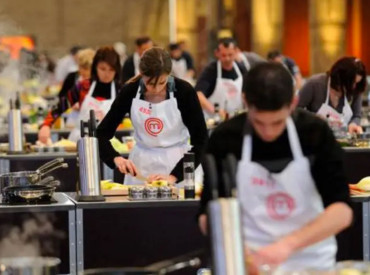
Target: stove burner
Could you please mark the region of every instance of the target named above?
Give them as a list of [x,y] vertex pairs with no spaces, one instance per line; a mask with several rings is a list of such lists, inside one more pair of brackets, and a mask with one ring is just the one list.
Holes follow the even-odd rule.
[[10,200],[7,198],[3,196],[0,204],[5,205],[48,205],[57,203],[58,202],[54,199],[46,198],[48,199],[42,198],[41,198],[37,200],[30,200],[30,201],[25,199],[21,200]]

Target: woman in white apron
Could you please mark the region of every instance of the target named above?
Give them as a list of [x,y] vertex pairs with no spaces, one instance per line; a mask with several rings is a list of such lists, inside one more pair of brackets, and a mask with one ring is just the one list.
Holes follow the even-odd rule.
[[[125,184],[143,184],[143,177],[148,179],[148,181],[164,179],[171,183],[181,181],[183,172],[182,161],[184,154],[190,150],[195,153],[196,167],[200,161],[200,154],[207,138],[207,132],[202,113],[195,91],[188,83],[170,76],[172,64],[169,54],[161,48],[152,48],[143,53],[140,63],[141,75],[133,79],[121,89],[120,95],[103,121],[99,126],[97,133],[99,141],[100,153],[102,160],[112,167],[117,167],[125,176]],[[129,159],[125,159],[115,152],[108,141],[114,134],[120,120],[124,117],[129,112],[133,125],[136,144],[130,154]],[[141,178],[135,178],[138,174]],[[189,145],[189,137],[191,142]]]
[[80,138],[80,120],[88,121],[89,115],[89,111],[94,109],[97,119],[101,121],[110,108],[110,107],[116,96],[116,87],[119,83],[119,74],[121,70],[118,55],[112,47],[101,47],[96,53],[94,57],[91,69],[91,80],[85,80],[77,84],[74,89],[68,92],[68,101],[61,100],[56,108],[49,112],[39,132],[39,141],[45,144],[50,140],[50,129],[55,120],[63,114],[68,109],[76,103],[80,103],[80,109],[78,118],[75,122],[75,127],[71,132],[68,139],[75,142]]
[[345,57],[338,60],[331,68],[327,74],[323,73],[314,75],[307,80],[302,88],[299,92],[299,100],[298,107],[305,108],[309,111],[316,113],[324,119],[328,119],[335,122],[344,124],[344,126],[348,126],[348,132],[353,133],[362,133],[362,129],[360,125],[362,102],[362,94],[367,88],[365,65],[360,60],[353,57]]

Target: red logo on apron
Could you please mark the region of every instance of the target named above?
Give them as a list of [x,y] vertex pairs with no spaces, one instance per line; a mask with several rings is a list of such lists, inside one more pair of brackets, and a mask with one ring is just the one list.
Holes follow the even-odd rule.
[[294,200],[289,194],[285,193],[276,193],[269,196],[268,197],[266,202],[267,204],[267,210],[269,215],[272,219],[279,220],[284,220],[289,217],[295,208],[295,202]]
[[150,118],[145,121],[145,129],[147,132],[149,134],[155,137],[163,130],[163,123],[160,119],[156,118]]
[[236,97],[236,96],[238,92],[235,86],[235,85],[228,83],[224,83],[225,87],[226,88],[228,97],[231,98]]

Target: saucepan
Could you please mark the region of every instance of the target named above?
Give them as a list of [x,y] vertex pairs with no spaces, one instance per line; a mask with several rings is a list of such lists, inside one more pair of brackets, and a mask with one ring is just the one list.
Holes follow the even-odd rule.
[[0,274],[3,275],[51,275],[58,274],[58,266],[61,262],[60,259],[51,257],[17,257],[13,258],[0,258]]
[[46,163],[34,171],[25,171],[8,173],[0,175],[0,186],[1,190],[6,187],[11,186],[26,186],[36,184],[41,181],[43,176],[59,168],[68,168],[68,163],[63,163],[64,159],[62,158],[58,158]]

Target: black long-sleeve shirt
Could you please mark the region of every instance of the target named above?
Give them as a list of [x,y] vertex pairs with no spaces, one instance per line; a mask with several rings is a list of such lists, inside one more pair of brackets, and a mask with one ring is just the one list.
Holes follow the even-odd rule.
[[[208,135],[203,114],[198,98],[194,89],[189,83],[175,77],[175,83],[176,91],[174,92],[174,96],[177,101],[178,107],[184,124],[188,129],[190,136],[190,142],[192,146],[191,152],[195,153],[195,165],[198,166],[202,157],[205,147],[207,141]],[[109,141],[113,136],[119,124],[126,114],[130,114],[131,105],[133,100],[136,96],[140,80],[126,84],[122,88],[118,96],[112,105],[110,110],[98,127],[97,134],[99,141],[100,157],[109,167],[114,168],[115,166],[113,159],[120,155],[114,150]],[[176,177],[180,182],[183,178],[183,158],[177,163],[173,164],[173,169],[170,174]],[[143,93],[140,97],[143,98]]]
[[134,60],[133,55],[132,55],[128,57],[125,62],[122,69],[122,83],[125,83],[130,79],[135,76],[135,71]]
[[[303,153],[310,160],[311,172],[317,188],[323,200],[324,205],[326,206],[339,201],[349,203],[349,191],[343,166],[343,152],[325,121],[306,111],[298,109],[292,115],[298,134]],[[246,132],[247,118],[246,114],[241,114],[222,124],[214,130],[211,136],[206,150],[207,154],[212,154],[215,158],[219,175],[219,194],[224,197],[224,186],[221,175],[222,169],[222,160],[229,154],[233,154],[237,160],[241,160],[243,139]],[[252,160],[260,164],[270,171],[275,173],[283,170],[292,159],[292,155],[287,134],[287,130],[285,130],[282,135],[272,142],[265,142],[253,132],[252,135]],[[210,199],[210,193],[207,173],[205,173],[204,189],[202,195],[200,213],[204,213],[208,202]],[[299,185],[299,178],[291,180],[296,180]]]

